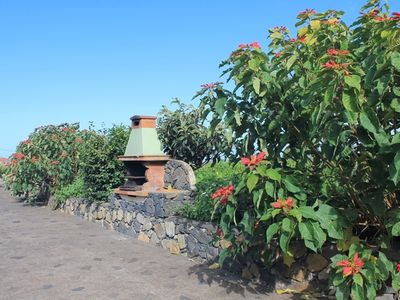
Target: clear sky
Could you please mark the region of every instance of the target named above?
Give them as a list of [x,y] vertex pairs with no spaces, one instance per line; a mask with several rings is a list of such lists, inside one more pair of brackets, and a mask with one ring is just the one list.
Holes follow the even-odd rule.
[[[218,66],[240,43],[259,41],[263,48],[267,45],[267,28],[283,24],[293,31],[296,14],[307,7],[322,11],[330,8],[346,11],[345,22],[351,22],[358,16],[359,8],[367,1],[361,0],[309,0],[305,1],[283,0],[276,1],[262,0],[249,1],[229,0],[148,0],[144,1],[122,0],[0,0],[0,156],[10,156],[19,141],[25,139],[34,128],[43,125],[67,122],[80,122],[83,128],[87,127],[89,121],[94,121],[96,125],[129,124],[129,117],[135,114],[156,115],[162,105],[168,105],[173,98],[177,97],[188,103],[201,84],[218,80],[220,73]],[[393,12],[400,10],[400,0],[388,0]]]

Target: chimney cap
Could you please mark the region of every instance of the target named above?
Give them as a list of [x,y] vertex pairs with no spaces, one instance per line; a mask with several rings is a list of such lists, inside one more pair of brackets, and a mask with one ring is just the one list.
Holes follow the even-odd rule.
[[135,121],[133,120],[137,120],[146,119],[154,120],[158,117],[152,116],[145,116],[139,115],[135,115],[131,117],[130,120]]

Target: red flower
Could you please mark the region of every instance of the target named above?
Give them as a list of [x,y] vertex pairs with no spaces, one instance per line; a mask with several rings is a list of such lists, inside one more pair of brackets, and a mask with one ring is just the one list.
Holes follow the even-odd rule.
[[300,14],[298,15],[303,15],[310,16],[316,14],[316,11],[313,9],[307,9],[298,13]]
[[298,37],[296,41],[303,43],[305,42],[305,36],[300,36],[302,37]]
[[248,46],[248,44],[239,44],[239,46],[238,47],[242,49],[249,47]]
[[334,61],[332,60],[330,60],[326,63],[322,65],[327,69],[334,69],[338,68],[339,65]]
[[291,209],[294,203],[293,199],[290,197],[288,197],[286,201],[286,204],[289,209]]
[[273,208],[280,209],[282,206],[282,204],[280,200],[279,200],[276,202],[271,203],[271,205]]
[[280,199],[279,199],[275,202],[271,203],[271,206],[276,209],[282,209],[286,212],[290,210],[293,206],[294,204],[294,200],[290,197],[289,196],[286,200]]
[[16,160],[22,159],[26,156],[24,154],[20,153],[14,153],[13,156]]
[[27,145],[31,144],[31,142],[29,139],[27,140],[22,141],[22,144]]
[[219,188],[215,193],[211,195],[211,197],[213,200],[219,198],[220,202],[220,204],[225,205],[227,204],[229,196],[233,194],[234,190],[234,187],[231,183],[231,185]]
[[350,52],[347,50],[340,50],[331,48],[327,50],[327,54],[331,56],[335,56],[348,55]]
[[255,41],[256,42],[254,42],[248,45],[251,47],[255,49],[260,49],[260,47],[259,43]]
[[400,262],[399,262],[396,267],[397,272],[400,272]]
[[275,31],[277,31],[282,33],[286,33],[288,30],[286,26],[277,26],[272,29]]
[[78,138],[74,141],[76,141],[76,143],[82,143],[82,139],[80,138]]
[[386,15],[382,16],[377,16],[373,19],[377,22],[384,22],[390,20],[390,18]]
[[54,160],[52,162],[51,160],[51,165],[57,165],[60,163],[58,161]]
[[353,274],[357,274],[361,269],[364,265],[364,263],[360,257],[359,259],[358,253],[355,253],[354,258],[353,256],[353,261],[347,260],[348,259],[338,262],[337,262],[336,266],[342,267],[343,275],[345,277],[349,276]]
[[246,166],[250,166],[248,167],[253,168],[256,166],[265,158],[266,154],[265,152],[261,152],[257,155],[252,155],[251,154],[250,159],[246,157],[241,158],[241,163]]
[[290,38],[289,41],[289,42],[293,43],[297,41],[298,40],[294,38]]
[[212,83],[204,84],[200,86],[204,89],[214,89],[216,86],[217,88],[217,85],[221,83],[218,82],[214,83],[213,81]]
[[393,13],[392,14],[392,18],[390,19],[395,20],[400,20],[400,12],[395,12]]
[[280,57],[283,53],[280,51],[274,54],[275,57]]
[[15,166],[17,164],[17,160],[15,159],[14,159],[11,161],[11,165]]
[[35,156],[34,155],[31,159],[32,162],[35,162],[39,160],[39,158]]
[[340,21],[339,19],[333,18],[331,19],[330,19],[322,21],[324,24],[331,25],[337,25]]

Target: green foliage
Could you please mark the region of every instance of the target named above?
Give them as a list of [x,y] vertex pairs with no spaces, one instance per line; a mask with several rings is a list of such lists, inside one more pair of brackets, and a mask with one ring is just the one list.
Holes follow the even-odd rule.
[[67,185],[61,187],[57,190],[54,193],[54,197],[56,201],[57,206],[58,205],[66,201],[67,199],[77,197],[83,197],[85,193],[84,182],[82,177],[79,176],[75,178],[73,182]]
[[157,132],[165,153],[176,159],[182,160],[188,163],[195,169],[199,168],[204,164],[211,161],[215,162],[220,159],[221,155],[227,147],[228,143],[224,136],[224,132],[220,125],[210,136],[208,129],[204,125],[201,117],[202,113],[202,109],[181,103],[178,99],[172,102],[179,107],[174,111],[170,111],[165,105],[161,110],[157,121]]
[[[196,201],[192,204],[186,204],[178,209],[178,214],[191,219],[203,221],[211,221],[214,208],[214,204],[210,197],[218,187],[227,185],[231,183],[235,184],[240,181],[240,175],[244,168],[240,164],[234,165],[227,162],[221,161],[214,165],[208,164],[205,165],[195,171],[196,179]],[[213,220],[218,219],[218,213],[213,215]]]
[[123,155],[129,136],[129,127],[121,125],[117,126],[115,124],[112,128],[99,131],[92,130],[84,132],[83,137],[84,141],[80,155],[79,160],[80,173],[84,182],[84,196],[91,201],[107,201],[113,189],[123,184],[125,171],[122,163],[117,160],[118,156]]
[[[350,28],[340,19],[344,12],[332,11],[318,14],[311,10],[299,13],[297,38],[291,38],[286,27],[277,27],[270,30],[270,45],[267,51],[262,51],[257,43],[242,45],[221,65],[228,81],[234,81],[234,90],[224,89],[221,84],[203,88],[198,95],[213,128],[221,124],[230,130],[232,143],[231,159],[237,160],[240,156],[268,150],[267,161],[253,156],[242,160],[247,167],[233,194],[226,198],[218,198],[214,205],[222,212],[219,221],[224,238],[233,244],[221,254],[221,259],[239,254],[249,254],[265,263],[270,262],[272,244],[277,243],[283,256],[292,256],[291,244],[295,240],[302,240],[311,251],[319,251],[325,243],[334,243],[340,251],[346,252],[356,242],[380,245],[382,249],[390,247],[394,236],[400,236],[400,119],[399,99],[400,95],[400,45],[399,16],[390,16],[386,5],[381,6],[379,0],[371,0],[362,9],[362,15]],[[356,277],[350,291],[338,289],[338,297],[345,299],[351,294],[355,299],[371,298],[387,276],[372,276],[373,283],[369,283],[360,276]],[[372,272],[383,271],[377,266]],[[377,262],[385,260],[380,255]],[[345,289],[351,285],[342,285]],[[362,233],[359,238],[353,237]]]
[[7,167],[4,165],[0,163],[0,180],[2,177],[6,172]]
[[373,255],[372,251],[360,245],[351,245],[348,255],[339,254],[333,257],[331,267],[336,271],[331,278],[331,284],[336,287],[336,299],[348,299],[351,295],[351,299],[358,300],[368,299],[372,300],[376,299],[377,293],[392,274],[392,276],[396,277],[398,272],[397,271],[394,264],[388,260],[384,253],[379,252],[377,256]]
[[51,191],[70,183],[76,175],[78,171],[77,154],[80,147],[79,126],[78,124],[63,124],[56,126],[52,125],[40,127],[30,134],[28,139],[20,143],[17,147],[17,152],[10,157],[11,165],[6,169],[5,178],[6,185],[14,195],[23,196],[30,201],[34,201],[38,199],[47,201]]

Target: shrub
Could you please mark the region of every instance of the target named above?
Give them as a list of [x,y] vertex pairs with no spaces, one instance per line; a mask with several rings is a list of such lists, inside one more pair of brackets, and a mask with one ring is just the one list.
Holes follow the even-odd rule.
[[218,160],[227,147],[227,141],[224,137],[224,132],[221,126],[216,127],[215,131],[210,136],[208,129],[204,125],[201,117],[202,113],[202,109],[181,103],[178,99],[172,102],[179,107],[174,111],[170,111],[165,105],[160,112],[157,121],[157,132],[165,153],[176,159],[182,160],[186,162],[196,169],[208,162]]
[[194,204],[187,204],[178,209],[178,214],[179,214],[188,218],[196,220],[205,221],[216,220],[219,216],[219,212],[215,212],[213,216],[214,207],[212,199],[210,197],[218,187],[230,184],[237,184],[240,180],[240,175],[244,167],[239,164],[235,165],[222,161],[220,161],[214,165],[210,164],[207,164],[195,171],[196,179],[196,198]]
[[129,127],[121,125],[114,125],[112,128],[99,131],[90,130],[85,132],[83,137],[84,141],[79,160],[80,173],[84,182],[84,196],[92,201],[107,201],[113,189],[123,184],[125,171],[123,164],[118,160],[118,156],[123,155],[129,136]]
[[[390,14],[386,5],[381,6],[379,0],[371,0],[362,9],[362,16],[349,28],[340,19],[343,13],[331,10],[318,14],[313,10],[306,10],[298,15],[298,37],[291,38],[285,26],[270,29],[270,47],[265,53],[257,42],[240,45],[224,63],[224,74],[235,81],[235,88],[232,92],[219,85],[204,87],[200,94],[207,114],[211,114],[211,123],[214,127],[221,122],[232,131],[233,148],[232,157],[236,160],[243,155],[242,163],[247,166],[242,175],[242,180],[233,190],[226,188],[216,193],[215,204],[223,210],[220,218],[221,234],[233,244],[221,254],[221,259],[241,253],[251,253],[267,264],[271,256],[271,243],[276,240],[283,256],[294,256],[290,246],[295,239],[302,240],[307,248],[317,253],[328,241],[353,260],[355,246],[378,245],[380,251],[390,248],[394,237],[400,236],[400,121],[400,90],[399,13]],[[346,279],[346,284],[337,284],[337,298],[347,299],[348,286],[353,299],[372,299],[387,276],[377,276],[382,269],[366,263],[364,268]],[[371,260],[378,265],[389,264],[381,252]],[[399,287],[397,275],[392,275],[394,288]],[[256,153],[268,151],[267,160]]]
[[55,203],[55,207],[56,207],[60,204],[66,201],[67,199],[77,197],[82,197],[85,195],[84,182],[82,177],[80,176],[79,176],[75,178],[73,182],[67,185],[61,187],[57,190],[54,193]]
[[77,155],[80,143],[79,133],[76,131],[80,128],[78,124],[62,124],[57,126],[53,125],[39,127],[30,135],[28,139],[20,143],[17,147],[17,152],[10,157],[10,166],[6,169],[5,178],[6,185],[11,191],[15,195],[26,197],[28,201],[42,200],[47,201],[52,190],[56,190],[62,186],[70,183],[76,175],[78,171]]

